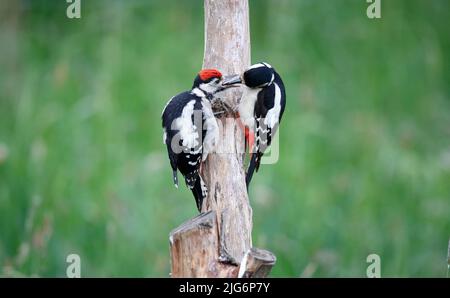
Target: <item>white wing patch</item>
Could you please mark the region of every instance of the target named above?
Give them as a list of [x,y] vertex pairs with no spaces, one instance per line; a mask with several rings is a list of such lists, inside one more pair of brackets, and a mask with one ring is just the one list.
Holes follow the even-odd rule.
[[281,91],[278,85],[279,84],[274,83],[275,91],[275,96],[274,107],[269,110],[264,120],[264,124],[271,128],[274,128],[277,123],[278,123],[281,110]]
[[192,116],[194,112],[194,108],[195,100],[190,100],[183,109],[181,116],[177,118],[174,122],[175,128],[179,130],[180,137],[182,141],[183,146],[189,148],[195,148],[199,143],[198,139],[199,137],[195,126],[192,122]]

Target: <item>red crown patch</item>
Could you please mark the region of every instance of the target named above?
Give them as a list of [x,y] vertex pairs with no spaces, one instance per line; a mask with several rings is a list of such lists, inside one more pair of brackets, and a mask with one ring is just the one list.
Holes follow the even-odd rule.
[[208,80],[212,78],[221,78],[222,76],[221,72],[215,69],[204,69],[199,72],[200,79],[204,81]]

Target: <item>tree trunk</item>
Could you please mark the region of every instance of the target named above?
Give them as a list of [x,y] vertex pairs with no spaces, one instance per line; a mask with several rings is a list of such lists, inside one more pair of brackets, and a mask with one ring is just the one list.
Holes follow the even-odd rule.
[[[250,206],[245,183],[245,175],[242,155],[244,143],[242,131],[235,125],[234,116],[227,112],[220,114],[219,123],[221,130],[221,142],[218,146],[219,153],[210,155],[205,165],[203,173],[206,183],[209,187],[209,195],[203,207],[205,211],[210,210],[216,211],[220,236],[220,259],[237,265],[252,245],[251,233],[252,229],[252,210]],[[250,65],[249,9],[247,0],[231,0],[227,1],[215,0],[205,0],[205,48],[203,68],[217,68],[225,74],[235,74],[240,73]],[[226,92],[222,98],[232,108],[236,106],[241,95],[240,87]]]
[[[275,261],[275,256],[269,252],[252,248],[252,210],[248,199],[243,161],[244,134],[234,120],[235,114],[231,111],[236,109],[241,95],[240,87],[225,92],[221,99],[232,109],[222,109],[213,107],[216,113],[222,141],[218,146],[218,152],[211,154],[203,165],[201,173],[209,190],[208,195],[202,207],[202,214],[180,226],[172,232],[170,237],[172,269],[172,277],[235,277],[239,276],[252,277],[262,277],[268,274]],[[250,65],[249,7],[248,0],[205,0],[205,48],[203,68],[218,68],[224,75],[240,73]]]

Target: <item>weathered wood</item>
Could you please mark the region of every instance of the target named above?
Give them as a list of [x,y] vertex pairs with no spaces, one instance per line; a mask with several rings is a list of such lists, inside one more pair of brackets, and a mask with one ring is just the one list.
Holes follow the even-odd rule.
[[178,227],[170,233],[171,261],[171,277],[232,277],[236,276],[238,270],[236,266],[220,263],[218,252],[219,241],[216,212],[212,211],[201,214]]
[[[242,277],[266,277],[275,262],[275,256],[267,251],[252,248],[252,210],[248,198],[243,161],[244,135],[234,119],[241,92],[239,87],[222,93],[221,98],[231,109],[223,110],[223,106],[219,105],[220,112],[216,110],[217,106],[213,104],[220,130],[221,141],[215,153],[209,155],[201,170],[201,174],[209,190],[208,196],[202,205],[202,214],[180,226],[171,233],[170,240],[172,277],[238,277],[240,268]],[[203,68],[218,68],[224,75],[240,73],[250,65],[250,48],[248,0],[205,0],[205,48]]]
[[255,248],[251,248],[245,256],[241,263],[239,271],[238,277],[243,278],[260,278],[268,276],[270,272],[276,261],[275,255],[270,252],[266,250]]

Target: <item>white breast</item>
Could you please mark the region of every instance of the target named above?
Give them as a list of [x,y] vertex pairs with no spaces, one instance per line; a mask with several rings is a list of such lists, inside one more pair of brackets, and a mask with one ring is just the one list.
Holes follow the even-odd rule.
[[244,87],[244,89],[240,104],[238,109],[241,119],[245,126],[249,127],[252,130],[254,130],[255,123],[254,116],[254,109],[257,98],[258,92],[262,89],[258,88],[252,89],[253,88]]

